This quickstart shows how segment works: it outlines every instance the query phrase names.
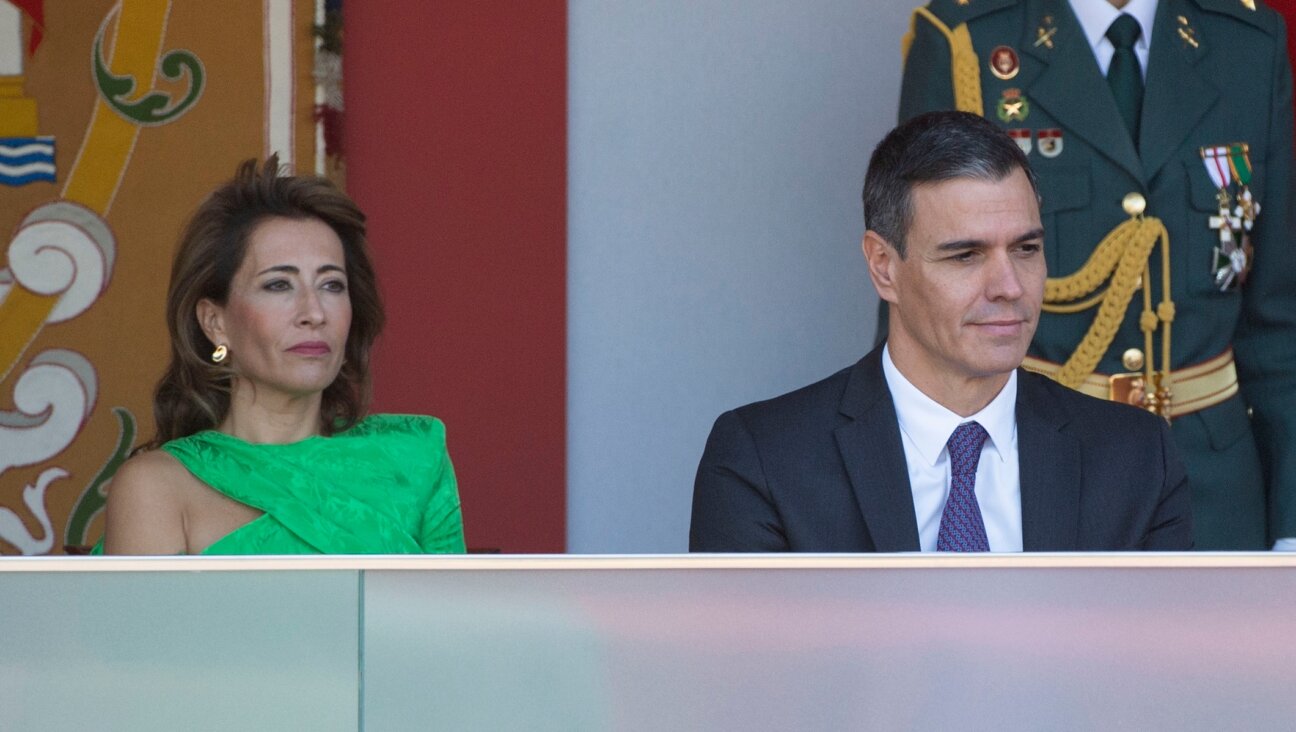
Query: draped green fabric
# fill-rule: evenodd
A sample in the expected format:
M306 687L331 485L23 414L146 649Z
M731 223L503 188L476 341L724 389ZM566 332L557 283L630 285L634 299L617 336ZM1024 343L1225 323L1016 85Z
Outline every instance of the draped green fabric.
M316 436L290 444L252 444L221 432L205 431L166 443L161 448L179 460L193 475L225 496L263 511L263 515L216 541L201 553L208 555L463 553L464 544L457 486L445 444L444 425L437 419L423 416L372 415L345 432L329 437Z

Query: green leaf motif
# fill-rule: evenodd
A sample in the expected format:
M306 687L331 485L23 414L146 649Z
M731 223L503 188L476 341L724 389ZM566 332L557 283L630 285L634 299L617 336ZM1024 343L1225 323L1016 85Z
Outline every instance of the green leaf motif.
M128 101L137 87L136 79L130 75L117 76L109 70L102 54L102 43L109 19L105 19L95 38L93 57L96 84L106 103L119 114L128 120L140 125L153 126L165 124L183 115L197 102L205 85L204 67L196 55L186 50L173 50L163 56L159 64L161 75L169 81L179 81L187 75L189 88L183 97L176 103L170 94L153 90L136 101Z
M119 438L114 451L79 497L71 513L65 536L65 544L79 545L87 543L85 534L92 520L106 506L106 494L104 487L128 456L136 434L136 421L130 411L121 407L114 407L112 411L119 421Z

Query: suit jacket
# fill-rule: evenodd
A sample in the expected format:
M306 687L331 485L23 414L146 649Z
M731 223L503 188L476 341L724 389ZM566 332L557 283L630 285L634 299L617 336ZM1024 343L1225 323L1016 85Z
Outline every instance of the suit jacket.
M1151 36L1138 146L1131 140L1079 24L1066 0L932 0L929 9L951 28L966 23L979 59L984 117L1008 129L1031 131L1033 142L1028 158L1038 176L1049 276L1061 277L1078 271L1107 232L1127 218L1120 203L1127 192L1145 195L1148 215L1160 218L1169 231L1173 317L1171 367L1178 370L1234 349L1241 394L1206 410L1174 418L1173 427L1192 485L1197 546L1206 549L1263 549L1275 538L1296 537L1296 357L1296 215L1292 214L1293 130L1292 77L1281 16L1258 1L1253 11L1240 0L1160 0ZM1222 293L1211 282L1218 232L1209 227L1209 217L1218 213L1217 192L1202 161L1200 147L1247 142L1254 171L1250 188L1262 207L1252 233L1254 266L1245 285ZM919 18L905 68L900 107L901 118L953 106L949 43L927 22ZM1042 314L1031 354L1057 363L1066 362L1092 322L1096 309L1073 314ZM1138 323L1143 302L1137 294L1097 372L1122 373L1121 355L1127 348L1145 348ZM992 74L988 61L997 46L1012 48L1020 60L1015 77L1004 80ZM1016 95L1027 102L1025 119L1005 121L999 115L1001 100ZM1059 130L1063 146L1054 157L1041 153L1040 131ZM1161 298L1161 254L1154 250L1150 263L1153 298ZM1052 29L1047 43L1038 42L1040 33Z
M690 551L904 552L920 550L912 493L894 404L883 374L880 347L854 365L824 380L782 396L729 411L718 418L709 437L695 481L690 539ZM1056 384L1045 377L1019 370L1016 409L1024 551L1189 550L1193 548L1188 483L1165 421L1138 408L1095 399Z

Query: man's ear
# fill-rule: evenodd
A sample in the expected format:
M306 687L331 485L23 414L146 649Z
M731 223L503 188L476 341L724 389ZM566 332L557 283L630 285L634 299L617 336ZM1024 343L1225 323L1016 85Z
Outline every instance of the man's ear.
M881 299L895 305L898 300L896 283L897 267L900 261L899 255L895 248L873 230L867 230L862 241L862 250L866 260L870 277Z
M224 313L223 308L207 297L198 302L195 308L195 312L199 325L210 342L215 345L229 345L224 325Z

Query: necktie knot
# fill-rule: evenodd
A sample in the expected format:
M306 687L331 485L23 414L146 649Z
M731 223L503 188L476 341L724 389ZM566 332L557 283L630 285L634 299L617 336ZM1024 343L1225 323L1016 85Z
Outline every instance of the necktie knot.
M950 456L952 473L958 475L975 474L979 459L981 450L988 434L984 428L976 421L961 424L956 428L947 442L947 447Z
M1106 36L1116 49L1132 49L1135 43L1141 34L1141 26L1135 18L1128 14L1121 14L1111 25L1106 32Z

